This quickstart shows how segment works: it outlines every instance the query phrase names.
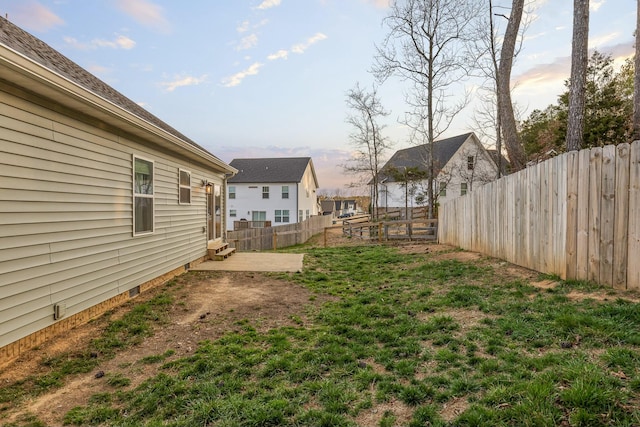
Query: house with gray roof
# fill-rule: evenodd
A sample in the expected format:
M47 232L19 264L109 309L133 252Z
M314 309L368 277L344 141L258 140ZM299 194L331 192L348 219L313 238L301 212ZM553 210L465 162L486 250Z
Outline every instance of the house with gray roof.
M494 160L473 132L435 141L433 146L435 185L435 202L439 203L471 192L475 186L495 180L497 176L497 167ZM399 150L386 162L379 176L379 208L395 208L414 207L428 205L427 156L427 144Z
M237 228L243 228L247 225L258 227L269 225L274 226L301 222L319 213L319 207L316 193L319 186L311 157L294 157L292 158L268 158L234 159L229 164L238 171L236 175L228 179L227 204L227 224L232 227L235 223Z
M17 357L19 353L96 316L149 288L165 281L207 257L209 247L224 242L225 180L237 171L205 149L40 40L0 16L0 363Z

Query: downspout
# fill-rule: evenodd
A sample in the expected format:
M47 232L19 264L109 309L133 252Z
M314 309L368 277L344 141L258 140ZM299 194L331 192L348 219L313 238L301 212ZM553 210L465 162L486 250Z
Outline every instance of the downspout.
M300 223L301 216L299 214L299 183L296 183L296 210L295 214L297 218L296 223Z

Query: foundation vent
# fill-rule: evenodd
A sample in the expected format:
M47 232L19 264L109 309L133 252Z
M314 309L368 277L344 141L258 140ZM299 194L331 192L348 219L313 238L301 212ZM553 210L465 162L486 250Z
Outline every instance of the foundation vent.
M64 303L58 303L54 305L54 320L58 320L66 315L66 303L62 302Z

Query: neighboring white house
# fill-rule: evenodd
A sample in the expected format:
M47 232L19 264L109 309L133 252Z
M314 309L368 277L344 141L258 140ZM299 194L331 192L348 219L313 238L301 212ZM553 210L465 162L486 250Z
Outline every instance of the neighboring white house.
M259 227L269 223L273 226L301 222L311 216L318 215L319 209L316 193L319 186L311 157L301 157L299 158L273 158L235 159L230 162L231 166L238 170L237 174L228 180L227 205L227 222L229 229L233 229L234 221L248 221Z
M94 317L147 289L165 281L206 257L209 242L223 240L226 228L223 222L225 179L236 170L41 41L0 17L0 363L17 357L21 352Z
M434 192L438 203L458 197L472 191L474 186L480 185L495 180L497 176L497 167L492 155L484 147L473 132L435 141L434 146L435 187ZM379 177L379 196L378 206L382 208L398 208L423 206L428 204L428 188L426 176L427 166L427 145L421 145L397 151L385 164ZM412 175L417 172L419 178L415 179Z

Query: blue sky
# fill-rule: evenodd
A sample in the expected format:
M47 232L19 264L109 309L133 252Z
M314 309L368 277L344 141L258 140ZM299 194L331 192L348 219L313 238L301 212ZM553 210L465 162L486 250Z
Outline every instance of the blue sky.
M312 156L322 190L351 194L344 186L353 179L344 176L340 167L350 156L349 134L351 130L345 122L348 112L345 102L346 92L358 82L365 87L375 82L370 73L376 44L381 43L387 31L382 22L388 11L387 0L0 0L0 13L17 25L38 37L225 161L247 157ZM555 102L570 71L572 0L535 0L530 2L530 23L512 74L516 86L513 96L525 118L532 110ZM590 35L589 47L611 55L621 61L633 54L636 0L591 0ZM378 90L383 103L391 113L387 120L386 135L395 143L394 150L409 147L408 132L397 120L405 111L402 82L391 79ZM442 137L473 131L472 107L468 107ZM475 82L469 81L466 88L473 89Z

